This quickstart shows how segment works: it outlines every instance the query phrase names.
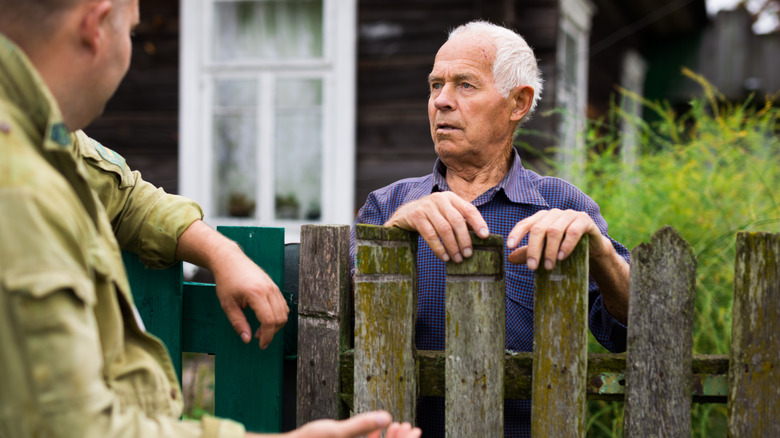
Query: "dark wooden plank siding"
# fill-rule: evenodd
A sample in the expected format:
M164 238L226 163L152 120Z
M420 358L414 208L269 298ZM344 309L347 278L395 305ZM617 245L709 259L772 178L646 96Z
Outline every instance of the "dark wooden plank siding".
M124 156L131 168L141 171L143 178L175 194L178 189L178 108L179 86L179 0L140 0L140 23L135 32L132 62L130 70L114 96L109 102L103 115L84 130L91 136Z

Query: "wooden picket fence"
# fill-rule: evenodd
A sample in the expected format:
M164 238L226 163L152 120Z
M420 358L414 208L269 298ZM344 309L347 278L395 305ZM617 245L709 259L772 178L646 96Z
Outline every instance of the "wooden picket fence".
M388 410L399 420L415 422L417 396L445 397L445 429L448 436L502 436L504 398L532 399L532 435L536 437L585 437L587 398L625 399L625 436L690 436L690 402L728 402L728 435L732 437L780 437L780 234L738 233L731 355L692 355L692 346L696 261L690 246L671 228L660 229L651 240L632 251L628 345L626 354L587 354L588 266L587 240L580 243L574 254L550 271L540 271L536 277L534 353L513 353L504 351L504 325L503 240L496 235L484 240L473 237L474 255L461 264L447 263L446 306L446 348L444 352L416 351L413 338L416 307L416 235L396 228L357 226L353 303L350 296L349 226L307 226L302 230L300 267L298 389L297 419L299 424L318 418L343 418L349 411L360 412L379 408ZM354 307L354 345L349 336Z
M320 418L346 418L350 413L379 408L389 410L396 419L415 422L417 396L445 397L447 436L503 436L503 398L532 399L532 435L539 437L585 436L585 399L625 400L625 436L690 436L690 401L728 403L730 437L780 437L780 234L738 233L731 355L691 355L695 260L689 245L668 227L632 251L631 295L627 354L587 354L588 256L585 243L552 271L537 273L534 353L517 353L504 351L503 241L495 235L483 240L474 237L474 255L464 263L447 265L447 345L445 351L416 351L413 338L416 307L416 235L394 228L357 226L353 291L350 256L350 227L345 225L304 225L300 247L283 245L283 229L227 226L218 230L237 241L254 261L266 270L287 296L293 311L281 337L277 335L267 351L241 343L218 305L213 285L181 283L181 266L161 271L147 270L131 257L125 257L136 302L148 329L165 341L180 373L182 352L204 352L216 355L215 414L243 422L252 431L277 432L295 425L282 426L283 416L297 418L298 425ZM297 404L283 406L283 401L297 398ZM258 325L247 310L254 331Z

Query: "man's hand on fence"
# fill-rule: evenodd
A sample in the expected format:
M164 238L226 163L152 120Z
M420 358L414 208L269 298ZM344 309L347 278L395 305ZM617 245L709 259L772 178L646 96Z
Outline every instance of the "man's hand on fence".
M445 262L451 260L459 264L466 257L470 257L473 251L469 228L475 231L479 237L486 238L489 233L487 224L475 206L461 198L453 192L438 192L401 206L384 225L397 227L411 231L417 231L437 256Z
M612 247L608 239L602 235L592 218L586 213L573 210L550 209L541 211L517 223L507 237L507 247L514 250L509 256L509 261L517 264L526 263L529 269L534 270L541 266L550 271L558 261L566 259L575 248L582 237L586 234L590 235L589 244L589 251L592 257L611 251ZM528 245L517 248L518 243L528 234Z
M391 423L392 418L389 413L381 411L363 413L342 421L328 420L318 420L307 424L298 429L283 435L287 438L357 438L368 434L368 438L380 438L382 430L386 428L385 438L419 438L423 432L418 428L414 428L408 423ZM247 434L247 438L269 437L271 435L263 435Z
M270 343L275 333L283 327L287 320L289 309L285 300L279 289L267 274L246 256L237 244L201 221L194 221L179 237L176 252L177 258L204 267L212 272L215 278L217 295L221 305L234 329L246 344L251 340L251 328L242 310L248 306L252 309L261 324L255 335L259 340L260 348L266 348Z
M259 339L260 348L265 349L271 342L275 333L281 329L286 323L289 309L283 296L273 280L238 248L238 253L233 254L212 271L215 277L216 292L221 305L235 331L239 334L244 343L251 341L250 326L244 314L243 309L249 306L253 311L261 324L254 336Z
M609 313L623 324L627 324L630 268L628 264L617 252L609 239L603 235L593 220L587 213L578 211L553 209L541 211L517 223L508 236L507 247L514 250L507 259L512 263L526 263L529 269L534 270L542 266L547 270L552 270L557 261L566 259L571 253L584 235L588 234L590 269L590 273L599 286L599 290ZM517 248L518 243L528 234L528 245Z

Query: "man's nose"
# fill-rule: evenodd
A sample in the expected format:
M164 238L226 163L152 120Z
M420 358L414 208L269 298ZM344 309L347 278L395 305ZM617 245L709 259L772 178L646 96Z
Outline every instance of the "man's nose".
M445 84L435 98L433 103L436 108L441 111L453 110L455 107L454 91L454 86L451 84Z

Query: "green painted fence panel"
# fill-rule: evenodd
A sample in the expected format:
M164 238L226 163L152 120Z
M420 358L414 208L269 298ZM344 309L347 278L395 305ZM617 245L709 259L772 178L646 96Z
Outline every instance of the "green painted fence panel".
M167 347L181 383L182 363L182 285L182 267L180 263L171 268L162 270L148 269L138 258L135 254L124 252L123 258L136 306L148 331L161 339Z
M259 349L257 339L253 338L249 344L243 344L217 302L217 317L215 355L215 415L223 417L229 417L244 424L248 430L260 432L280 432L282 428L282 402L284 334L279 332L265 350ZM250 259L259 265L281 289L284 284L284 230L279 228L235 227L219 227L218 231L239 244ZM248 307L245 312L250 323L252 335L259 327L259 322Z
M214 284L185 282L183 287L182 324L182 352L215 354L216 348L216 341L215 337L217 317L222 312L217 298Z
M122 253L136 305L148 331L161 339L167 346L181 383L182 363L182 352L215 354L215 415L240 421L249 430L263 432L281 432L282 426L283 359L287 353L294 370L296 346L297 328L288 323L284 330L276 335L267 349L260 351L257 339L253 338L251 344L243 344L224 314L216 296L215 284L183 283L181 262L168 269L160 270L148 269L132 253ZM249 257L263 269L281 289L286 285L288 290L284 294L291 308L291 319L296 320L297 301L293 295L298 289L284 283L285 259L284 230L280 228L236 227L218 227L220 232L238 243ZM245 310L253 334L260 324L251 310ZM297 260L297 248L292 247L287 250L290 265ZM287 404L294 406L294 399ZM292 381L288 386L295 388Z

